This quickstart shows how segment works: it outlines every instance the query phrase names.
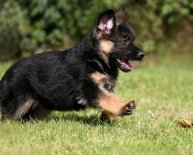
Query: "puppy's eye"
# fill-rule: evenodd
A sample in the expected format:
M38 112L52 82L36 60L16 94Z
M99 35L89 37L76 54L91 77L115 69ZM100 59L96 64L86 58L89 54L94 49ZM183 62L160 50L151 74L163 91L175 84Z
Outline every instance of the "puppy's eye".
M130 41L130 37L128 36L124 36L121 40L121 44L124 45L129 43Z
M112 91L113 87L111 84L107 83L105 83L103 87L107 90L110 91Z
M130 38L128 35L126 35L124 36L123 37L124 40L128 40L129 42Z

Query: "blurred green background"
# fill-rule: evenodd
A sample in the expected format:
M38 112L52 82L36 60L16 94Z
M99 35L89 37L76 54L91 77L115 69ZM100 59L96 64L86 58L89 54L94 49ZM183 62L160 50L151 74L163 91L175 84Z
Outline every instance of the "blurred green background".
M62 50L74 45L82 39L87 33L91 31L98 14L109 8L118 9L126 5L128 8L128 17L129 23L135 28L137 42L145 52L146 56L143 62L134 64L137 69L128 74L120 73L120 79L115 90L118 96L126 103L133 98L137 103L137 109L135 113L129 117L120 118L112 125L106 124L102 124L100 120L100 112L88 109L87 111L71 112L62 113L58 112L54 112L44 121L40 121L32 120L28 122L14 122L10 120L0 121L0 155L15 154L21 155L32 154L30 155L38 154L103 155L119 155L123 154L130 155L164 155L186 155L193 154L193 130L180 128L176 122L181 118L185 118L193 122L193 60L193 0L83 0L0 0L0 76L19 58L50 50Z
M6 61L6 60L19 58L26 55L30 55L44 51L51 50L68 48L76 43L91 30L96 20L98 14L109 8L118 9L121 7L126 5L128 8L128 18L129 22L135 29L138 43L146 53L157 53L162 54L170 52L185 52L192 53L193 35L193 0L113 0L115 1L107 0L0 0L0 61Z

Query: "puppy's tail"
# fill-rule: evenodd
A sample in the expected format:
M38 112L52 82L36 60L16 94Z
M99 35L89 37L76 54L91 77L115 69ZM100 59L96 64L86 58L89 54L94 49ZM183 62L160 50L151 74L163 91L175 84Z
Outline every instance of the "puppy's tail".
M3 84L1 80L0 83L0 104L1 106L1 102L3 98Z
M3 85L1 80L0 83L0 112L2 113L1 103L3 99ZM1 117L0 118L2 118L2 114L0 114Z
M0 102L2 97L2 93L3 89L2 91L3 87L2 81L0 81Z

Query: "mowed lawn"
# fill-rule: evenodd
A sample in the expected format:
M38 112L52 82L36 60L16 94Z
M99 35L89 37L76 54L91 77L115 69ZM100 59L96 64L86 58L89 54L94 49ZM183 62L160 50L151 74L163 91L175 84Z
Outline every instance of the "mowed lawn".
M182 55L178 54L178 56L170 55L166 56L146 56L146 59L139 65L135 64L135 70L130 73L121 73L116 88L116 93L125 103L131 99L135 99L137 103L137 109L133 115L117 119L117 121L110 125L101 122L99 118L100 112L93 109L89 109L85 111L75 112L68 112L64 113L56 112L51 113L47 120L41 121L35 121L23 122L7 120L7 121L0 121L0 154L16 154L20 155L33 154L68 154L77 155L75 154L92 155L98 154L101 155L134 155L138 154L157 155L161 154L172 155L170 154L184 155L193 154L193 129L187 129L177 126L177 119L184 118L193 121L193 55ZM11 63L0 64L0 77Z

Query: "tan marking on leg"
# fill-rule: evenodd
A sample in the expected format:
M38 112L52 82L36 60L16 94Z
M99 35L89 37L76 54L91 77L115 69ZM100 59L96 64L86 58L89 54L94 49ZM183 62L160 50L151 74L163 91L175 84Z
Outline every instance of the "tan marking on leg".
M23 116L32 108L36 108L34 107L38 104L37 103L36 101L32 99L28 99L22 106L18 108L14 115L14 119L19 119L23 117L21 116Z
M125 104L119 100L113 92L110 92L104 88L104 81L109 81L107 82L113 83L113 81L109 79L109 77L107 75L99 73L100 72L96 72L92 74L91 73L91 77L94 82L98 85L99 90L98 103L98 107L104 112L104 116L110 120L110 121L114 120L117 116L122 115Z
M100 110L105 111L112 114L112 115L117 116L121 115L123 113L123 109L125 105L125 104L118 99L113 93L109 93L108 95L104 93L102 94L101 94L98 101L99 105L98 106L102 109Z
M98 104L98 105L102 112L101 117L102 120L105 121L110 122L114 121L117 117L122 115L123 114L125 105L112 93L110 95L104 94L103 94L99 97Z
M115 120L117 116L114 115L108 112L105 111L101 113L101 120L104 121L109 122L109 123Z

